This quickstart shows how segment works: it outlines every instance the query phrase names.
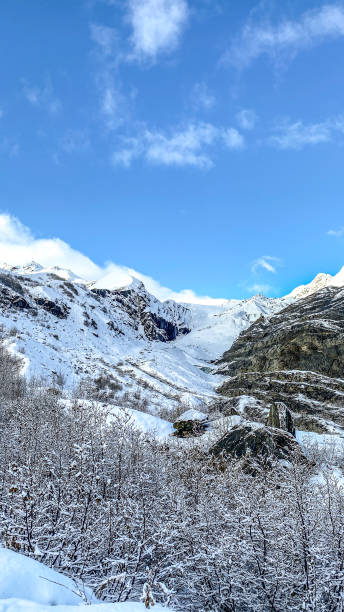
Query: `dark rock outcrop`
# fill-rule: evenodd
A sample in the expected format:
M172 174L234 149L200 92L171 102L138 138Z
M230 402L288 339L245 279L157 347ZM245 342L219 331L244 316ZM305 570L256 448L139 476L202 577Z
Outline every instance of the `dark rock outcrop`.
M61 306L53 301L41 298L36 299L36 304L41 307L46 311L58 318L65 319L67 318L69 309L63 303Z
M184 421L180 420L174 423L173 426L175 430L174 436L182 438L198 436L202 435L205 431L207 426L204 422L196 420L188 420Z
M186 307L172 302L161 303L148 293L142 283L137 283L133 288L129 287L125 289L112 291L111 296L128 314L133 324L137 330L141 327L145 335L148 339L153 341L168 342L175 340L178 335L183 335L187 334L191 331L186 325L185 320L190 313Z
M24 309L30 309L31 307L27 300L23 297L20 296L15 296L11 302L11 305L17 308Z
M294 423L292 415L290 411L284 403L280 402L272 403L270 407L269 413L266 424L268 426L281 429L295 436L295 430Z
M98 296L104 298L111 294L111 290L107 289L93 288L91 289L92 293L93 293Z
M176 431L174 432L174 436L183 438L202 435L205 432L209 425L208 419L208 415L197 410L191 409L182 414L174 423L173 426Z
M279 429L270 427L247 423L236 426L222 437L211 449L211 453L215 456L230 459L243 459L267 463L279 460L290 461L294 460L305 461L301 448L292 435Z

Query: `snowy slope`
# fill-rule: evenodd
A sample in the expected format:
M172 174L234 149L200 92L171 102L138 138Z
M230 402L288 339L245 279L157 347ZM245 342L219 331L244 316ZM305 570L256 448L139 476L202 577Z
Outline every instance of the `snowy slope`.
M0 273L0 322L10 350L21 356L26 376L44 376L52 385L62 378L71 389L87 378L95 379L101 376L110 378L113 385L119 388L117 395L126 393L139 395L152 411L183 405L196 408L214 399L214 389L220 382L220 378L212 373L214 368L209 362L220 356L232 343L242 331L261 315L267 316L277 311L284 305L282 301L256 296L248 300L230 300L219 306L205 306L176 303L172 301L161 302L149 294L141 282L135 280L126 287L113 290L104 290L82 280L69 271L56 268L45 268L33 262L27 266L13 268L4 264Z
M230 347L239 334L261 316L268 316L277 312L286 305L280 300L267 298L261 295L257 295L247 300L229 300L222 306L187 305L192 313L192 333L177 338L176 343L179 347L196 357L208 360L214 360Z
M168 421L151 414L133 409L115 405L107 402L92 402L100 413L105 409L108 423L118 422L119 420L142 433L149 434L160 439L164 439L171 435L174 431L173 424ZM69 400L61 399L60 402L68 408L71 408L72 402ZM90 401L78 399L78 406L89 405Z
M91 590L65 576L34 560L13 551L0 547L0 612L73 612L79 610L84 610L88 612L142 612L146 609L143 603L135 602L128 602L112 604L101 603L94 595ZM161 612L168 609L157 604L154 607L155 612Z

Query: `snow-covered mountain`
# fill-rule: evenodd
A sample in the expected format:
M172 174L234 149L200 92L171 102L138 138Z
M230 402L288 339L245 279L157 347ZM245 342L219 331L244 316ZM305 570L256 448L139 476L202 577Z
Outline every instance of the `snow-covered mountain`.
M305 285L301 285L295 288L286 298L301 299L310 295L321 289L328 287L340 287L344 286L344 267L335 275L321 273L316 276L311 282Z
M118 394L124 393L139 396L154 409L175 407L181 403L190 406L211 401L219 378L212 373L211 360L216 359L228 348L241 332L262 315L266 316L281 309L280 300L272 300L259 295L247 300L227 300L220 306L208 306L181 304L171 301L161 302L147 292L143 284L135 279L126 287L112 290L100 288L79 278L70 271L56 267L45 268L34 262L22 267L13 267L3 264L0 273L0 320L8 346L23 359L23 367L27 376L43 376L53 383L62 379L71 389L85 379L106 379Z
M118 397L125 393L145 403L154 412L183 405L195 407L213 401L220 379L212 362L228 350L239 335L261 316L268 317L276 313L289 304L328 284L344 284L344 271L335 276L320 275L309 285L295 289L290 295L280 299L271 299L258 295L246 300L228 300L217 306L208 306L193 304L181 304L171 301L162 302L147 292L143 284L135 279L126 287L108 290L79 278L73 272L56 267L45 268L34 262L22 267L3 264L0 270L0 322L7 345L22 358L24 371L28 377L42 377L54 384L61 380L71 389L87 379L97 381L105 389L112 389Z

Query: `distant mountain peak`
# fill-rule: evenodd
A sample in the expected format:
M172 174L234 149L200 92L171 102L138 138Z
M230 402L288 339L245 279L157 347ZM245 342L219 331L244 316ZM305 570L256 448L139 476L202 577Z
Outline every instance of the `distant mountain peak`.
M22 267L22 269L28 272L37 272L41 270L43 270L43 266L39 263L33 260L32 260L26 264L25 263Z
M340 287L344 286L344 267L342 267L340 271L335 275L333 277L331 274L319 273L310 283L296 287L291 293L286 296L286 298L301 299L308 296L313 294L321 289L328 287Z

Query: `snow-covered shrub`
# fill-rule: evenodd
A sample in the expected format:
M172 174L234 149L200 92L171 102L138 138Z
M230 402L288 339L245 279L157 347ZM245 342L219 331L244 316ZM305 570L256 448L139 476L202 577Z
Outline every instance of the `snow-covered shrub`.
M114 416L109 422L107 409L95 402L76 399L69 403L46 391L41 381L33 383L19 393L8 392L12 375L18 381L15 364L3 353L0 360L0 374L5 382L0 389L0 543L9 549L24 554L91 587L100 599L116 602L138 600L144 595L149 602L172 603L176 610L192 612L250 612L315 610L321 612L341 610L344 591L344 492L340 475L329 470L316 480L309 465L267 471L255 476L245 473L238 462L224 464L218 462L194 440L181 441L171 438L162 442L133 428L130 416Z

